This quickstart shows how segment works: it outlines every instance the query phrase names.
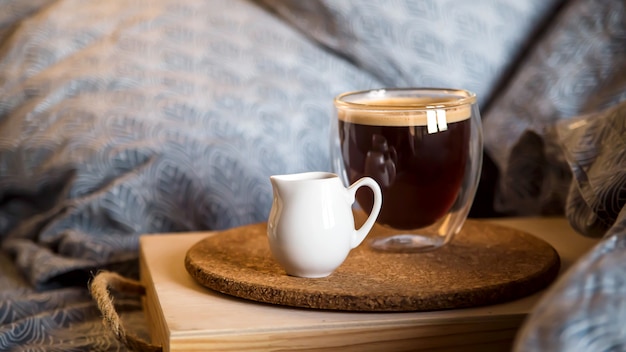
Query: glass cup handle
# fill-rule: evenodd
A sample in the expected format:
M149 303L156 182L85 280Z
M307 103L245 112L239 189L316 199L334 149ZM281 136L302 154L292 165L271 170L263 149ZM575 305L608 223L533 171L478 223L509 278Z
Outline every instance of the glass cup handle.
M365 186L371 189L374 195L374 201L372 209L367 219L359 229L354 231L351 241L351 248L354 248L361 244L373 226L380 211L382 204L382 195L380 187L374 179L370 177L363 177L352 184L347 189L350 195L350 204L354 203L356 196L356 191L361 187Z

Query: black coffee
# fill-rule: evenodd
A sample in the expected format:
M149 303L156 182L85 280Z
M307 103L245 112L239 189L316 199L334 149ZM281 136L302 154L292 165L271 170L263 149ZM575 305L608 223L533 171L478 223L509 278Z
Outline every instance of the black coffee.
M466 116L449 118L442 123L428 125L426 114L413 118L406 116L398 118L394 115L376 115L369 112L350 111L349 114L339 112L339 133L342 156L347 173L351 183L364 176L375 178L381 187L383 195L383 205L377 221L397 229L416 229L433 224L447 213L457 198L465 174L470 142L470 129L469 108ZM357 201L368 213L371 209L373 201L371 191L361 190L357 193Z

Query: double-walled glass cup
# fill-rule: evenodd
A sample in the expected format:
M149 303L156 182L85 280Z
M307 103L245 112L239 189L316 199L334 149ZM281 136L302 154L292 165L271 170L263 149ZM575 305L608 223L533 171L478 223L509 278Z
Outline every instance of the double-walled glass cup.
M483 146L481 120L475 94L465 90L420 88L393 88L344 93L334 99L338 119L331 130L334 171L342 176L344 183L350 184L365 176L373 177L380 185L383 195L383 205L376 223L393 230L393 235L376 239L370 243L376 249L385 251L418 252L436 249L448 243L460 230L466 220L476 192L481 171ZM357 204L367 212L373 207L373 196L361 190L357 195Z

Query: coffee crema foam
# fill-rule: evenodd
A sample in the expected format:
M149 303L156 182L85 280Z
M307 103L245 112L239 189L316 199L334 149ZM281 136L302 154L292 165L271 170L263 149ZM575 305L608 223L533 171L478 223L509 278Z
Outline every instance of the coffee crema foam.
M376 126L425 126L429 125L429 119L440 119L444 117L447 124L463 121L471 118L471 105L467 104L456 106L447 106L438 108L437 105L447 105L459 99L458 98L442 99L436 99L428 97L420 98L413 97L409 98L377 99L369 99L353 102L359 106L347 108L342 107L338 108L338 119L343 121L356 124Z

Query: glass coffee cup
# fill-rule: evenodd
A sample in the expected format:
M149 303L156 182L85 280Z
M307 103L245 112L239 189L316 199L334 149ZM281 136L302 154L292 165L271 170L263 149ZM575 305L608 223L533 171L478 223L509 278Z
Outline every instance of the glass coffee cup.
M418 252L436 249L448 243L461 228L466 220L474 198L481 172L483 143L481 120L475 94L466 90L422 88L394 88L343 93L334 99L338 119L331 130L334 172L341 176L346 185L366 176L374 178L380 185L383 196L383 204L376 223L393 230L393 235L375 239L370 243L376 250L402 252ZM373 196L360 190L357 194L357 203L366 213L372 209Z

